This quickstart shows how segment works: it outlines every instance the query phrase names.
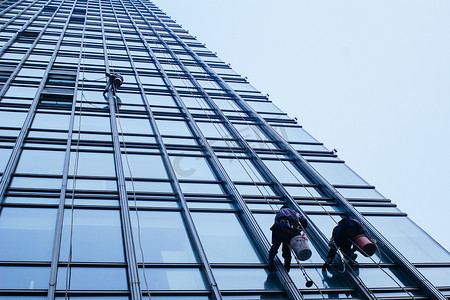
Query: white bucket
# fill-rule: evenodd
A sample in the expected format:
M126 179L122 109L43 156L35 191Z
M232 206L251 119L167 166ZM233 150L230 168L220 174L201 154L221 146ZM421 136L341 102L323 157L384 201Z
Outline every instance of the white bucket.
M298 235L292 238L290 242L290 247L294 252L297 257L300 261L305 261L309 259L311 257L312 253L308 243L308 240L305 234L301 235Z

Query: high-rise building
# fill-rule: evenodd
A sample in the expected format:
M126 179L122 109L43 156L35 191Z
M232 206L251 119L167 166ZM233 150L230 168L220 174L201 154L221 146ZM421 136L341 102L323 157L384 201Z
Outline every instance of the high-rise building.
M318 141L188 33L147 0L2 0L0 4L0 85L0 299L228 299L309 299L332 298L370 299L447 299L450 295L450 255L391 202L355 173L331 151ZM268 252L274 215L284 203L304 214L310 222L307 231L313 255L300 265L294 260L290 273L283 267L281 254L275 262L276 272L268 272ZM332 229L344 214L360 220L377 244L377 253L371 257L358 256L359 267L346 266L337 260L334 269L322 270ZM103 94L106 85L105 72L122 74L124 82L115 97L110 89ZM310 288L305 286L305 280L314 282Z

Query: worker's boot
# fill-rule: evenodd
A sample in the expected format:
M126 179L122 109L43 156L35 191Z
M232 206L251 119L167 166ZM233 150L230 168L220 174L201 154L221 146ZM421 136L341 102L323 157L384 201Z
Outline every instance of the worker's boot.
M274 260L269 260L268 269L269 272L274 272L275 270Z
M356 253L352 253L350 256L350 257L348 261L348 265L351 267L359 267L359 263L357 262L356 261L357 255Z
M284 265L285 270L288 272L290 271L291 265L291 260L289 259L290 260L285 260Z

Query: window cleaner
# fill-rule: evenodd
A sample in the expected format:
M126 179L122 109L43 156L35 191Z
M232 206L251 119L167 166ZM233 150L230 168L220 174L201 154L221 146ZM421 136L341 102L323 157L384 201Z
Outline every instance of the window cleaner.
M282 255L284 259L284 266L287 271L290 271L291 258L290 246L294 250L300 251L300 257L304 258L306 255L301 251L305 249L304 246L306 241L301 234L302 232L308 225L306 218L288 207L287 205L283 205L276 215L274 225L270 228L272 231L272 245L269 254L269 265L268 270L272 273L275 269L274 262L275 255L277 254L279 248L283 243L282 250ZM290 244L294 237L300 236L300 239L296 239L294 243ZM308 246L307 250L311 251Z
M110 73L112 74L106 73L106 75L108 78L108 82L103 93L105 95L108 91L109 88L111 88L113 94L115 97L118 88L122 85L124 80L122 76L118 73Z
M345 217L339 221L337 226L333 230L330 242L330 249L325 261L324 268L332 264L338 248L339 248L347 259L350 266L358 266L358 264L355 260L358 255L354 252L357 250L365 256L371 256L375 253L376 247L372 241L365 235L365 230L362 224L357 220Z

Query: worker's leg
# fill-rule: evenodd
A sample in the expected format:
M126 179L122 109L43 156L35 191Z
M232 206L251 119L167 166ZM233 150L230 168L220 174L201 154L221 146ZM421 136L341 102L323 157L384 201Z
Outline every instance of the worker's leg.
M109 88L110 88L111 84L111 82L108 78L108 82L103 92L103 94L106 94L107 93Z
M341 250L345 257L348 261L348 264L351 266L356 266L357 264L357 262L355 260L357 256L355 252L356 251L352 249L350 241L349 243L347 243L341 247Z
M272 244L271 248L269 252L269 271L273 271L274 269L274 260L275 256L277 253L280 246L283 241L282 240L277 234L273 233L272 234Z
M284 266L285 268L289 273L290 269L291 261L292 257L288 242L284 241L286 242L283 242L282 251L282 255L284 259Z

